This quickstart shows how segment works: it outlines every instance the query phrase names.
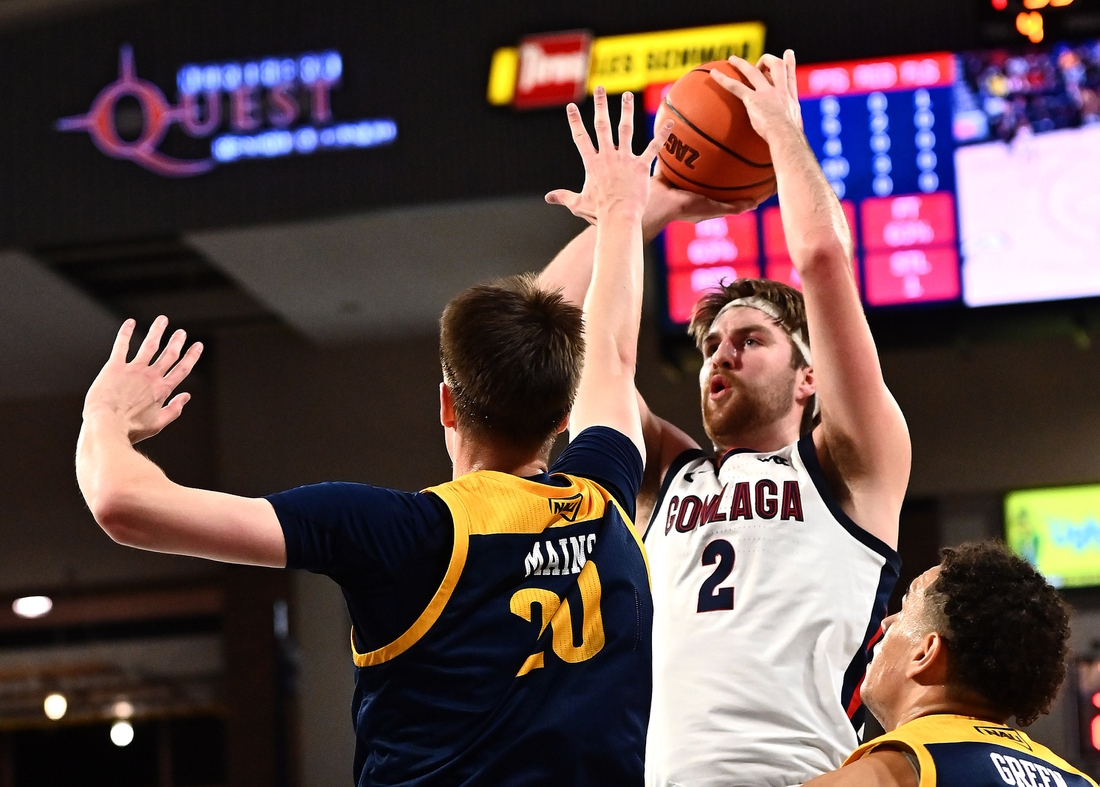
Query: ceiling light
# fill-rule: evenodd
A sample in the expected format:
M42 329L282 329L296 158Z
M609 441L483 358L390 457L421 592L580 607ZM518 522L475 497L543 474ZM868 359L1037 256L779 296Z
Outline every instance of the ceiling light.
M123 720L118 720L110 727L110 736L112 743L120 747L124 747L130 744L134 737L134 731L130 722Z
M27 596L16 599L12 604L12 609L15 614L24 618L36 618L41 617L50 612L53 606L53 602L49 597L43 596Z
M62 694L54 692L45 698L43 707L46 716L50 719L55 721L60 719L67 713L67 700Z
M115 718L124 720L132 717L134 713L134 708L132 704L125 700L118 700L112 707L113 714Z

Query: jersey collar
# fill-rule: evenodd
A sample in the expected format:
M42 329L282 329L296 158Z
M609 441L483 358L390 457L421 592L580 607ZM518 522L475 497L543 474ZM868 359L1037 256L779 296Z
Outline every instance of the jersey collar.
M717 459L717 466L720 470L725 461L731 456L742 453L761 453L760 451L751 448L738 447L729 449Z

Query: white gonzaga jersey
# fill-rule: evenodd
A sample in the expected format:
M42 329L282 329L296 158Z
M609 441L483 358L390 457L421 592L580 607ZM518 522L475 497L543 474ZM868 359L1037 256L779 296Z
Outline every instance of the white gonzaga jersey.
M652 573L654 605L654 690L646 753L647 787L789 787L839 767L857 745L863 715L858 691L901 563L895 551L855 524L840 508L822 473L811 434L794 444L770 454L735 448L717 461L698 450L686 452L670 467L644 538Z

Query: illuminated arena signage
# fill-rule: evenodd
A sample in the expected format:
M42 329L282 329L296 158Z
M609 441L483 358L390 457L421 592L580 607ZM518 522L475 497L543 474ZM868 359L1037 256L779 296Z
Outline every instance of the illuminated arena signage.
M86 131L99 150L112 157L131 161L161 176L184 177L206 173L218 165L241 160L311 154L324 150L375 147L392 143L397 137L397 124L388 117L341 123L334 120L330 100L332 90L339 86L344 65L338 52L311 53L292 58L268 58L254 61L186 65L177 72L177 103L173 106L158 86L137 76L131 46L121 47L118 79L98 93L87 113L58 120L55 127L61 131ZM186 159L167 154L160 149L173 124L196 141L211 138L209 154L203 158ZM119 127L119 103L125 99L136 100L141 112L141 128L133 139L125 138Z
M527 36L515 47L501 47L492 54L487 97L490 104L525 109L562 105L591 93L598 84L612 94L645 90L648 85L670 83L702 63L726 58L735 54L755 62L763 53L765 26L759 22L738 23L667 31L592 38L588 31L579 31Z

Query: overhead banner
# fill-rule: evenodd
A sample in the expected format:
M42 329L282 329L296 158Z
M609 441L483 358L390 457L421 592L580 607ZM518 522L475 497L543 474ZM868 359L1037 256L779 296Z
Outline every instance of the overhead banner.
M124 45L120 50L118 79L101 90L85 113L61 118L54 125L59 132L86 132L100 151L114 158L127 160L163 177L187 177L206 173L218 165L245 159L305 155L327 149L366 148L390 144L397 136L397 124L387 117L340 123L333 118L330 93L339 86L344 64L338 51L259 60L184 66L177 74L177 105L172 105L158 85L137 76L132 46ZM209 155L185 159L165 153L160 147L174 125L193 140L212 138ZM141 119L135 138L126 139L118 126L118 103L126 98L135 99L141 108Z
M583 91L590 95L597 85L603 85L611 94L644 90L649 84L672 82L698 65L736 55L754 62L764 53L765 25L761 22L743 22L732 24L587 39L583 34L550 34L526 37L518 48L507 47L496 50L492 59L487 96L489 103L498 106L511 105L519 109L563 105L570 100L529 101L529 96L536 91L546 95L569 95L569 87L581 82L577 64L588 64ZM570 35L568 51L551 52L543 42L556 41Z

